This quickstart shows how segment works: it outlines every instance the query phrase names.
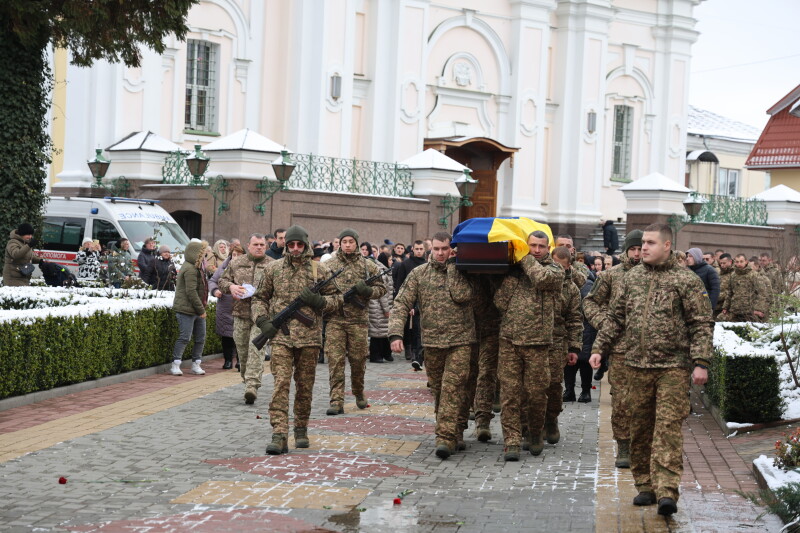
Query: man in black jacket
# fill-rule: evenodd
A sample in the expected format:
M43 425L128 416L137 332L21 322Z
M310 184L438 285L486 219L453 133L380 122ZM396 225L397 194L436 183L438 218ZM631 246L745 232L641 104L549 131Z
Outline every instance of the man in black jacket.
M424 360L424 356L421 343L421 333L420 316L418 307L415 305L411 312L412 314L409 318L410 324L404 330L404 341L406 360L412 359L412 368L418 371L421 370ZM396 296L405 280L412 270L426 263L424 241L418 240L413 243L412 254L398 265L396 270L393 271L394 292L394 296Z
M698 275L703 283L711 303L712 309L716 307L720 292L720 279L716 270L704 260L702 250L698 248L692 248L687 251L687 265L694 273Z
M273 259L277 260L282 258L285 244L285 238L286 230L282 228L278 228L274 233L275 241L271 243L269 248L265 254Z
M619 246L619 238L617 230L612 220L606 220L602 228L603 232L603 238L604 246L608 255L613 255Z

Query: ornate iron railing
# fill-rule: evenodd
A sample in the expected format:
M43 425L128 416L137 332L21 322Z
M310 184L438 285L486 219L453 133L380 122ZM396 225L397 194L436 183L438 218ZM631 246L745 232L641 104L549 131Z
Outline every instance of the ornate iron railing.
M720 195L699 195L705 202L700 212L695 218L694 222L706 222L761 226L767 225L767 211L766 204L763 200L749 199Z
M410 197L412 192L411 171L403 164L337 158L307 154L290 154L289 159L295 165L295 169L288 183L290 189L301 189L318 191L343 192L381 196Z
M188 151L177 151L169 152L165 159L162 169L162 184L191 184L193 179L184 159L192 152Z

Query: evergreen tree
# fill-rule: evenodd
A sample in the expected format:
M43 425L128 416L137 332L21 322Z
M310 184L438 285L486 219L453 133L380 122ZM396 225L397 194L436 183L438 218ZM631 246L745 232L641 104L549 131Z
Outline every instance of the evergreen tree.
M165 50L164 38L171 33L183 40L188 29L185 22L189 9L200 0L0 0L0 94L3 100L0 110L0 237L0 250L4 250L10 231L24 220L40 230L47 178L45 167L49 162L52 148L46 128L52 77L46 58L46 50L49 45L68 48L74 64L87 67L100 58L134 67L140 64L140 46L146 46L161 54Z

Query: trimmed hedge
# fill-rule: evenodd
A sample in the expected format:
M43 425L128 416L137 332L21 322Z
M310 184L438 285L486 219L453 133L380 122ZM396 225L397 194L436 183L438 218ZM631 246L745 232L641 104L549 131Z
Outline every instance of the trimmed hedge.
M0 398L21 395L167 363L172 360L172 350L178 334L177 321L173 309L164 307L153 307L138 311L124 311L116 314L96 313L89 317L49 317L24 325L14 321L0 323ZM222 341L215 332L215 304L209 303L207 310L207 331L204 354L220 353ZM192 344L191 340L184 354L184 359L190 358Z
M759 356L730 356L717 348L710 367L709 379L705 387L706 392L713 404L719 408L722 416L726 421L744 423L763 423L782 419L783 403L780 391L780 369L775 357Z

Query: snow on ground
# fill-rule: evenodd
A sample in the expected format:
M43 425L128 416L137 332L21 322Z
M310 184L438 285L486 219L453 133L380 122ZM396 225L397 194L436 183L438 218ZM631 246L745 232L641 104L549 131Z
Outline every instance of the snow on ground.
M765 479L770 489L774 490L789 483L800 482L800 472L793 470L785 471L778 467L774 466L774 460L764 455L762 455L753 461L754 464L759 470Z

